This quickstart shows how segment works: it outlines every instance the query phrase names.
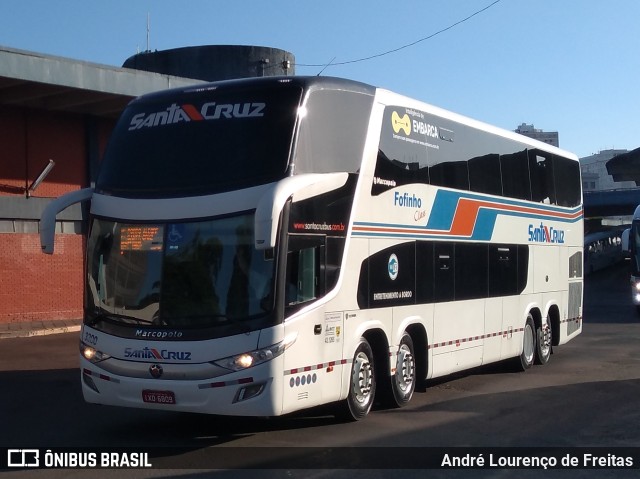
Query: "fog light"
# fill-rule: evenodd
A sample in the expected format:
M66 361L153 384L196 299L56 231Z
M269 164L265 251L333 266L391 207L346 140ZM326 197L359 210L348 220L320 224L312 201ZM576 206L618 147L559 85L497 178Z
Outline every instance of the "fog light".
M264 391L265 387L265 383L261 383L257 384L254 384L241 388L238 392L234 401L234 403L241 402L250 399L259 395Z

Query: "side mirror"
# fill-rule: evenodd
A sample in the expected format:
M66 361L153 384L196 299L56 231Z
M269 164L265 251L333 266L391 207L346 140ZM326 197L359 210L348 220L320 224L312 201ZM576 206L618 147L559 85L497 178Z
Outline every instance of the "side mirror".
M68 207L74 204L91 199L93 192L93 188L87 188L71 192L61 196L51 201L45 208L41 216L40 223L40 242L43 253L49 254L53 254L54 250L55 228L56 218L59 213Z

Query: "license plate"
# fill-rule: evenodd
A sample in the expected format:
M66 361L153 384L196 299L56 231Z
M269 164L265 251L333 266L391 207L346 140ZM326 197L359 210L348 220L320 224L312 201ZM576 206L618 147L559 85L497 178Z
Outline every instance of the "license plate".
M147 403L162 404L176 404L175 395L173 391L164 391L146 390L142 390L142 396L143 402Z

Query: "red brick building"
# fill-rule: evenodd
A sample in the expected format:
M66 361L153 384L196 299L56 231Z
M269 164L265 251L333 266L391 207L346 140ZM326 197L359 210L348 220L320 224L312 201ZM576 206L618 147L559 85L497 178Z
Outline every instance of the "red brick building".
M196 83L200 81L143 71L105 66L0 47L0 323L10 322L78 318L82 317L84 238L82 234L86 228L85 214L78 204L58 216L55 254L51 256L41 253L38 230L40 214L51 198L91 185L111 130L124 106L134 97L151 91ZM51 159L56 165L37 188L29 189Z

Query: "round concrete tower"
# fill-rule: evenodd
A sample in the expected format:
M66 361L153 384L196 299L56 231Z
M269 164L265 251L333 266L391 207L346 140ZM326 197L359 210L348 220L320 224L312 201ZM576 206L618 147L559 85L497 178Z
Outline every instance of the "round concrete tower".
M294 54L276 48L253 46L216 45L206 45L140 53L132 56L124 62L123 67L189 78L212 81L240 78L285 75L294 75Z

